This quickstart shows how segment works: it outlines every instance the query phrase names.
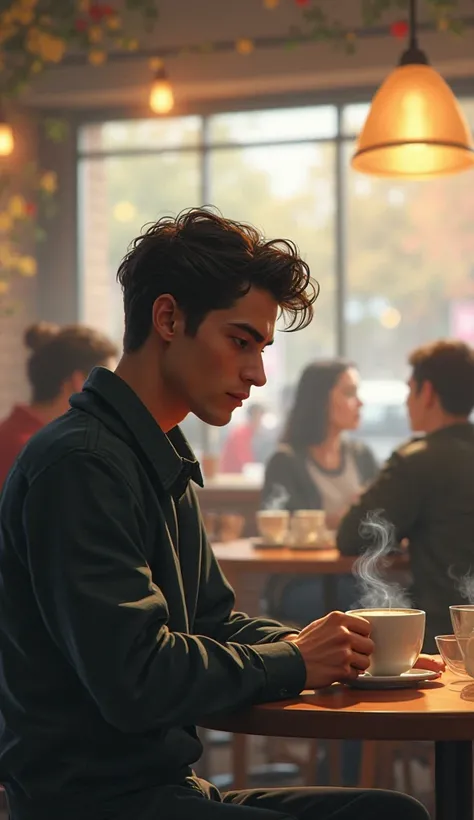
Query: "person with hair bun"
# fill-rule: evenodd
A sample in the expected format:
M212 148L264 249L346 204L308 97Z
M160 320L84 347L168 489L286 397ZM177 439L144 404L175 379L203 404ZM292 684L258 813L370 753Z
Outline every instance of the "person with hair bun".
M31 389L31 404L16 404L6 419L0 425L0 490L14 461L30 437L51 421L69 410L69 395L81 390L82 385L92 368L98 365L109 366L117 356L118 350L115 344L104 335L91 328L80 325L61 326L45 322L37 322L26 329L24 336L25 347L31 351L27 364L27 374Z

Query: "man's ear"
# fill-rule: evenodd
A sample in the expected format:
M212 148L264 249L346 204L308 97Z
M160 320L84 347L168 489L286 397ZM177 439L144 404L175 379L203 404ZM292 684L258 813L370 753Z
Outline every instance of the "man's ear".
M175 299L171 294L162 294L154 301L152 312L152 317L153 327L162 340L168 343L172 341L177 332L184 326L184 316Z
M438 401L438 396L434 389L433 384L428 380L423 383L422 389L424 393L424 397L425 403L427 407L432 408L434 404Z

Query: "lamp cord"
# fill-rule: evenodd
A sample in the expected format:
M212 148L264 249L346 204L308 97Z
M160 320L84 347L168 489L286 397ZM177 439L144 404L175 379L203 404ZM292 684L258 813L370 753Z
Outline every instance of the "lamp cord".
M417 33L417 25L416 4L416 0L410 0L409 11L409 46L410 50L418 48Z

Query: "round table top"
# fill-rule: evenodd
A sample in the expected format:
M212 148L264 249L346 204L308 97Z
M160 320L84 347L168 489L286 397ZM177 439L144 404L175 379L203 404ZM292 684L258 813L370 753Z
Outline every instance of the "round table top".
M209 728L244 734L312 738L382 740L474 740L474 680L460 678L447 671L438 680L427 682L420 688L392 690L358 690L338 683L322 690L304 692L298 699L258 705L232 714L209 717L199 725Z
M355 560L355 556L344 556L334 547L326 549L298 549L286 547L258 548L259 540L255 539L241 539L226 543L217 542L212 545L214 553L224 570L228 569L238 571L290 572L294 574L316 573L321 574L350 574ZM408 566L407 556L398 556L393 558L393 566Z

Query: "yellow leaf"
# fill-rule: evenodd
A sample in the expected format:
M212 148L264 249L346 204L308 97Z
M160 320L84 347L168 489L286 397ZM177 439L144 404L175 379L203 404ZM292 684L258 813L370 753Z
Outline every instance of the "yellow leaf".
M10 231L12 227L12 219L9 213L4 211L0 213L0 232L5 233Z
M24 217L26 213L26 203L24 197L20 195L15 195L10 198L8 205L8 210L10 215L15 219L20 219Z
M102 41L103 37L103 29L99 26L91 26L88 30L88 35L90 43L98 43Z
M34 17L33 10L26 8L13 8L12 13L14 20L25 26L29 25L32 21Z
M37 263L35 258L31 256L22 256L17 259L17 267L21 275L25 277L34 277L37 272Z
M4 280L0 280L0 295L3 295L9 291L10 286L8 282Z
M106 52L102 50L94 49L89 52L88 56L88 60L91 65L98 66L102 65L106 61L107 57Z
M110 30L117 30L121 28L122 24L120 17L116 14L115 14L108 16L106 19L106 24Z
M127 43L127 49L130 51L135 51L139 48L139 43L137 38L130 38L128 42Z
M52 194L56 192L57 188L57 174L53 171L47 171L42 174L39 184L41 189L46 192Z

